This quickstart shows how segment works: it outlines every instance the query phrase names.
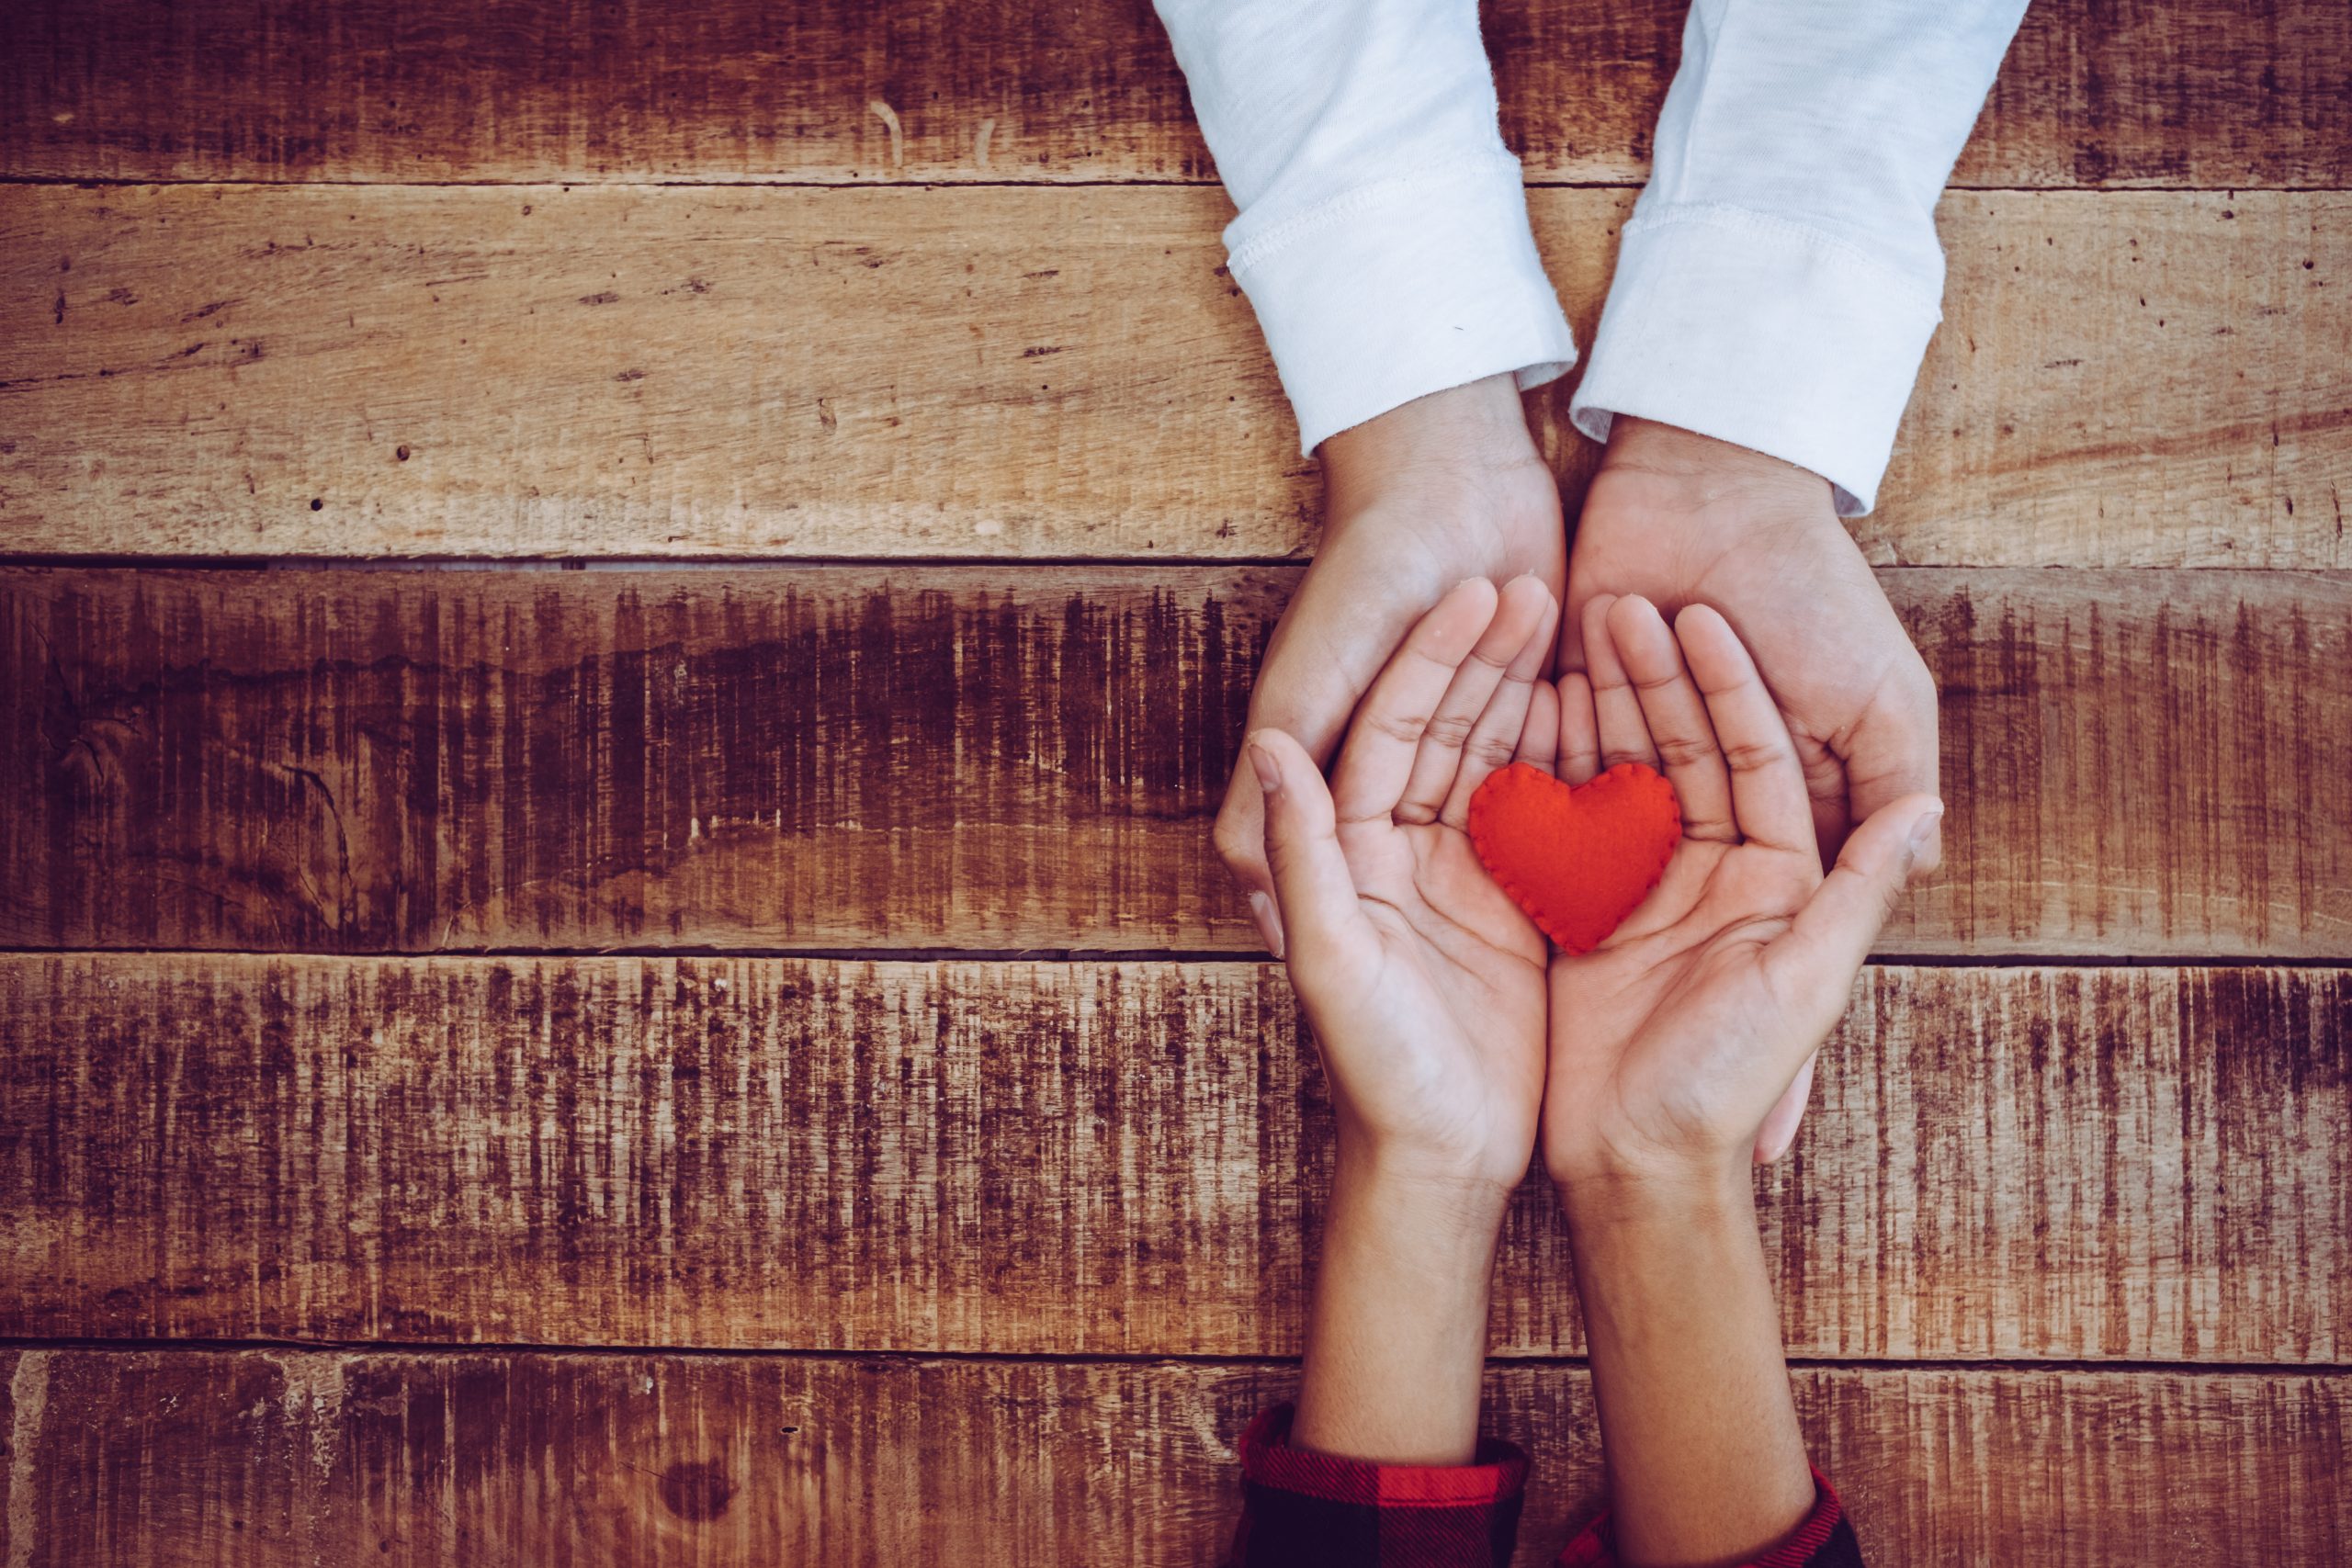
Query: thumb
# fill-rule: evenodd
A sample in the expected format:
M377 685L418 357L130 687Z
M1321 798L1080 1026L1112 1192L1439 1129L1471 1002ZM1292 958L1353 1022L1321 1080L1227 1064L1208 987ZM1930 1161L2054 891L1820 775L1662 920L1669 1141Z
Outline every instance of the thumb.
M1317 768L1334 753L1353 710L1402 634L1405 625L1388 626L1381 616L1358 611L1342 621L1343 636L1329 635L1326 626L1341 593L1335 588L1326 590L1311 570L1268 644L1250 699L1249 719L1253 733L1279 732L1300 744ZM1270 949L1280 954L1280 928L1271 927L1275 889L1266 861L1266 819L1262 787L1245 743L1215 823L1214 839L1220 859L1248 895ZM1312 623L1316 633L1298 629Z
M1899 899L1916 862L1935 836L1944 806L1932 795L1912 795L1882 807L1849 837L1834 868L1797 915L1790 931L1766 949L1762 962L1776 991L1794 1008L1820 1011L1817 1024L1808 1018L1815 1044L1845 1009L1854 978Z
M1275 906L1271 942L1275 956L1292 963L1311 962L1362 917L1351 874L1336 835L1336 816L1330 793L1319 771L1299 742L1282 730L1260 729L1245 739L1245 757L1264 800L1264 847Z

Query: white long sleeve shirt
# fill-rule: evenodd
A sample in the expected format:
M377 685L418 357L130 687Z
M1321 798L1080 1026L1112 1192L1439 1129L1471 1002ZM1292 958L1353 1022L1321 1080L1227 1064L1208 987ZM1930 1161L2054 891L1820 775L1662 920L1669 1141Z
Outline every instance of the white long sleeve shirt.
M2025 0L1692 0L1679 67L1657 126L1652 176L1628 224L1589 366L1570 406L1577 428L1600 440L1615 413L1650 418L1766 452L1828 478L1843 514L1870 510L1925 347L1939 320L1944 265L1932 210L2024 9ZM1496 95L1473 0L1155 0L1187 77L1197 116L1238 214L1226 231L1231 274L1253 303L1299 423L1302 449L1413 398L1505 371L1532 388L1568 370L1577 351L1532 243L1517 162L1499 140Z

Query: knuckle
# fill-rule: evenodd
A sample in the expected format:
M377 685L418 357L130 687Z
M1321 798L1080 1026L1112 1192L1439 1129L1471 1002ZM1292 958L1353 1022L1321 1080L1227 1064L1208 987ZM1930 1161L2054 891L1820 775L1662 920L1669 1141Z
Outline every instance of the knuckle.
M1228 870L1238 874L1260 869L1265 863L1265 844L1261 822L1256 814L1245 814L1229 807L1216 818L1212 833L1213 844L1220 859Z
M1469 736L1476 722L1476 716L1441 714L1428 720L1423 732L1426 739L1446 750L1460 750Z
M1473 762L1491 768L1498 768L1507 764L1517 753L1517 743L1513 737L1499 733L1487 733L1474 736L1466 748L1466 754Z
M1687 767L1702 761L1714 752L1715 749L1712 743L1690 737L1654 737L1660 759L1669 767Z
M1464 665L1475 664L1490 671L1502 671L1509 670L1510 656L1497 657L1488 653L1481 647L1474 647L1464 661Z
M1775 765L1789 754L1789 748L1783 743L1761 741L1743 743L1724 747L1724 756L1727 766L1733 773L1752 773Z
M1916 648L1909 648L1891 673L1898 696L1908 705L1931 714L1939 702L1938 683L1929 667Z
M1391 739L1408 744L1417 744L1431 722L1425 715L1407 715L1375 712L1366 716L1363 720L1374 732Z

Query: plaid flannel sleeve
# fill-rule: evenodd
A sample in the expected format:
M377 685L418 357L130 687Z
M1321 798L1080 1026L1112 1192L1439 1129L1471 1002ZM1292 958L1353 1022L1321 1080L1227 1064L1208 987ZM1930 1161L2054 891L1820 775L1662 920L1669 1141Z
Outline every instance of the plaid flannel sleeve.
M1344 1460L1287 1446L1294 1407L1283 1404L1259 1416L1239 1444L1246 1505L1230 1561L1234 1568L1481 1568L1509 1562L1516 1535L1529 1460L1516 1446L1494 1440L1482 1441L1473 1465L1455 1467L1390 1466Z
M1512 1557L1529 1461L1514 1444L1483 1440L1473 1464L1458 1467L1383 1466L1317 1454L1287 1446L1293 1409L1285 1404L1260 1415L1239 1444L1246 1505L1229 1561L1232 1568L1500 1568ZM1817 1472L1815 1510L1791 1540L1756 1560L1750 1568L1861 1568L1858 1543L1834 1489ZM1571 1541L1557 1560L1558 1568L1615 1568L1609 1517L1605 1513Z

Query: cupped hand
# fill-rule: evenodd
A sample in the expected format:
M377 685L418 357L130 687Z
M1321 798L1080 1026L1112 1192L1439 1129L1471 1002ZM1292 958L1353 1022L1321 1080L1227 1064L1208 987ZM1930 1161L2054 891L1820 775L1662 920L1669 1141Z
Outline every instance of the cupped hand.
M1363 699L1328 786L1305 746L1280 729L1252 732L1245 761L1266 802L1264 845L1272 892L1253 897L1317 1038L1332 1089L1341 1163L1417 1180L1464 1183L1508 1192L1529 1167L1544 1077L1545 941L1481 866L1465 831L1468 800L1481 780L1518 754L1556 626L1556 604L1540 581L1521 577L1498 592L1483 578L1461 582L1414 625Z
M1881 807L1848 837L1835 869L1823 876L1804 769L1781 710L1726 620L1709 606L1684 608L1672 628L1646 599L1600 597L1588 602L1581 633L1588 671L1563 676L1558 690L1557 773L1573 785L1620 761L1645 761L1664 771L1679 798L1685 832L1657 889L1618 931L1588 954L1555 957L1550 967L1550 1068L1542 1134L1548 1169L1564 1185L1628 1177L1719 1179L1748 1161L1767 1119L1848 1006L1852 981L1932 835L1941 805L1930 795L1908 794Z
M1829 484L1818 476L1736 445L1651 422L1619 415L1580 514L1570 565L1560 666L1582 670L1584 611L1596 597L1640 593L1669 614L1699 602L1717 607L1749 649L1792 738L1808 792L1815 834L1824 854L1834 856L1854 825L1907 795L1938 791L1939 761L1936 685L1866 562L1836 515ZM1757 1158L1775 1159L1794 1139L1811 1086L1811 1059L1759 1133ZM1924 875L1941 862L1940 831L1931 829L1913 871Z
M1830 488L1820 477L1748 449L1677 428L1620 416L1580 513L1569 569L1561 667L1582 669L1584 610L1596 597L1642 594L1668 615L1701 602L1720 611L1747 649L1782 714L1804 771L1815 835L1826 855L1834 855L1852 826L1903 795L1938 790L1937 694L1932 678L1834 508ZM1931 871L1941 856L1939 837L1921 854L1917 872Z
M1249 728L1279 729L1298 740L1318 766L1329 761L1360 700L1414 622L1453 585L1470 576L1499 581L1532 573L1556 597L1562 589L1567 546L1557 486L1532 442L1514 378L1505 374L1421 398L1329 438L1320 447L1326 479L1326 521L1315 558L1272 637L1251 695ZM1237 766L1215 829L1218 852L1245 891L1271 894L1259 784L1246 760Z

